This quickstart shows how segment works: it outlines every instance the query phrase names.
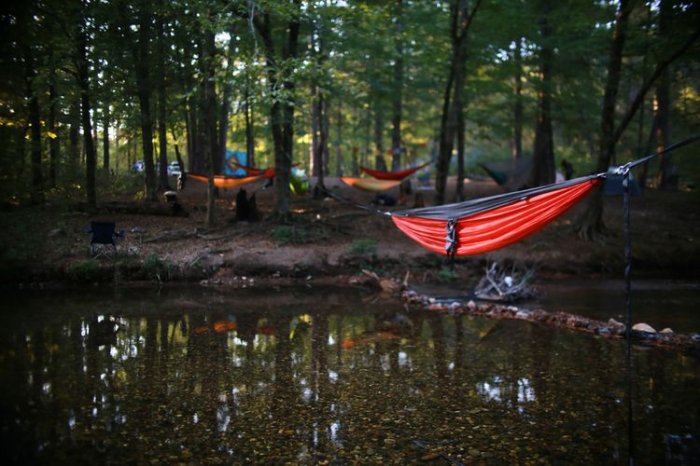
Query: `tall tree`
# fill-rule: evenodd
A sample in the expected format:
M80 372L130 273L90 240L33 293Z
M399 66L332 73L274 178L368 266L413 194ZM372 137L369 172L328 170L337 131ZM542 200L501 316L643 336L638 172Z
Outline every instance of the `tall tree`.
M290 174L293 158L294 117L295 107L295 85L294 74L298 52L301 14L301 0L280 1L280 10L273 11L271 4L269 9L249 13L253 16L255 28L262 38L265 54L269 90L273 100L270 109L270 123L274 147L276 176L275 183L275 213L282 218L289 216ZM274 19L280 19L284 24L281 30L281 49L274 44L279 30L273 24Z
M644 100L646 94L654 83L674 60L683 55L700 36L700 29L695 29L684 41L679 47L657 62L654 70L649 77L645 80L620 120L619 124L615 127L615 113L616 99L621 78L622 58L629 18L634 7L634 0L621 0L617 13L613 29L613 35L609 53L605 91L603 101L601 123L601 132L598 151L596 172L605 172L614 158L617 143ZM595 238L606 231L603 219L603 198L602 190L598 189L588 199L587 208L575 223L574 228L582 238L590 239Z
M539 4L540 10L540 19L539 17L541 42L540 51L540 80L538 92L538 107L533 156L533 167L530 182L531 187L551 183L555 181L554 147L553 142L552 115L552 63L554 56L552 43L552 31L550 15L552 9L551 0L540 0Z
M513 48L513 60L515 71L513 79L514 83L513 129L513 138L511 154L513 158L516 162L522 158L523 118L523 61L522 57L523 37L518 37L514 43Z
M439 143L439 154L436 166L436 193L435 200L437 204L445 203L446 183L456 134L459 128L460 114L463 110L463 94L466 75L467 34L482 1L477 0L470 13L467 0L452 0L450 4L450 35L452 48L451 52L450 67L443 99Z
M96 208L97 203L96 190L96 163L97 157L94 142L92 137L91 104L90 83L88 49L88 26L90 22L87 11L87 6L82 0L78 0L80 7L75 29L76 42L75 61L77 73L78 86L80 90L80 106L81 124L83 131L83 145L85 153L86 187L86 200L89 208Z
M670 107L671 70L667 67L661 74L656 87L655 105L655 123L654 128L657 151L661 152L669 144L670 138L670 123L669 119ZM672 160L672 154L661 154L659 167L658 182L659 187L664 190L676 190L678 187L678 179L675 175L676 170ZM659 6L658 25L659 35L662 40L668 41L671 30L672 10L673 6L671 0L661 0Z
M157 97L158 119L159 163L160 169L158 175L158 189L164 191L169 189L169 183L167 169L168 162L167 143L167 100L166 96L167 92L166 67L166 40L164 22L165 11L163 0L159 0L157 4L158 10L155 15L156 19L157 49Z
M395 51L393 71L393 92L392 139L392 170L399 170L401 167L401 156L402 152L401 133L403 95L404 75L404 64L403 37L404 31L403 20L403 0L396 0L395 27Z

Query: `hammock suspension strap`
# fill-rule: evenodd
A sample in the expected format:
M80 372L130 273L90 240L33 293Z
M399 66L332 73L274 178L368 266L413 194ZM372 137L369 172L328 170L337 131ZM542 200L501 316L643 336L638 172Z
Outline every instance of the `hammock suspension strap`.
M449 258L453 258L456 252L458 247L457 224L457 218L451 218L447 220L446 229L446 236L445 240L446 242L445 246L446 254Z

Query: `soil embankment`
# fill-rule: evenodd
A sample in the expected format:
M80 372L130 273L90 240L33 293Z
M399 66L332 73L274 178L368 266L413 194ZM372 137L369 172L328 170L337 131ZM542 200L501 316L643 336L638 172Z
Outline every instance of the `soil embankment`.
M206 196L202 185L190 181L186 190L179 192L177 201L185 215L167 215L170 210L164 199L159 205L148 205L128 199L105 199L97 213L89 214L73 206L6 207L0 214L3 226L0 230L0 274L4 284L53 283L59 282L206 280L210 283L234 285L295 280L356 281L364 268L385 276L402 278L408 273L414 282L457 282L462 285L477 279L489 261L507 261L531 265L547 276L598 275L621 276L623 269L622 198L612 197L605 199L605 218L608 234L597 241L583 241L573 232L572 223L585 207L583 202L535 235L519 243L491 253L458 259L453 269L446 269L442 257L427 251L398 231L387 217L375 215L332 199L316 200L309 195L294 197L291 204L293 218L287 222L272 220L274 193L257 185L248 185L248 193L255 192L262 219L256 222L235 222L235 191L222 191L216 205L216 224L210 228L205 225ZM649 192L632 200L633 267L636 274L648 276L697 276L700 192ZM119 240L117 254L92 258L89 252L90 235L85 231L91 220L98 219L113 221L126 234ZM500 192L493 182L469 181L464 186L469 199ZM373 195L352 190L331 180L329 184L341 195L362 203L371 202ZM414 197L409 195L401 204L386 209L413 208Z

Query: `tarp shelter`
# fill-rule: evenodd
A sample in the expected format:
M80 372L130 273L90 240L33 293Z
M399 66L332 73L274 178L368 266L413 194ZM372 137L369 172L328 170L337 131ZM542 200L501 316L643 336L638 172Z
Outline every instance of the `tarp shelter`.
M244 177L248 176L247 172L243 169L237 166L236 164L246 166L248 165L248 158L246 152L230 150L226 150L223 171L223 176Z
M603 193L607 196L621 196L625 193L622 184L624 177L623 175L608 171L603 186ZM629 176L630 190L630 194L633 196L637 196L641 195L641 189L636 179L631 172Z

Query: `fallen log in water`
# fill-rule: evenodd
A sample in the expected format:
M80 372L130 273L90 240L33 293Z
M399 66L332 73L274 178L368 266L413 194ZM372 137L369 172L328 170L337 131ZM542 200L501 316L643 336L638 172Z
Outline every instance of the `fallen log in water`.
M540 309L533 310L511 305L507 305L489 302L462 301L455 299L438 299L407 288L401 292L401 299L410 306L414 306L433 311L443 311L454 313L498 319L506 319L530 321L558 328L597 335L608 338L624 338L626 334L626 328L624 324L612 319L606 322L578 315L562 312L551 312ZM668 331L656 332L645 324L637 324L632 327L632 338L635 343L651 346L661 347L694 355L700 358L700 334L696 333L688 335L675 333Z

